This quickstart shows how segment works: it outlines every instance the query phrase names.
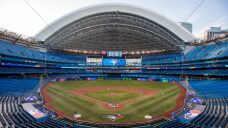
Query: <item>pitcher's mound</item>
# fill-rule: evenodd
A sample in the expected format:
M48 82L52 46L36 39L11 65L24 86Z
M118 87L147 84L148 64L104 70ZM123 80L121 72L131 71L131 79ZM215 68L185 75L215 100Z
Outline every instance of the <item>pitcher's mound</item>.
M118 95L120 94L116 93L110 92L112 93L106 94L111 97L120 96Z

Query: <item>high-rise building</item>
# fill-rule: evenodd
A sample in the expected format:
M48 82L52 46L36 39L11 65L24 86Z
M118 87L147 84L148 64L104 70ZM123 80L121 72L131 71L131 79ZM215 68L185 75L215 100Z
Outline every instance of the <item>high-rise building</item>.
M192 33L192 24L187 22L178 22L179 24L191 33Z
M222 26L218 27L210 27L210 29L209 29L205 31L204 31L203 35L203 39L208 39L220 37L225 34L228 33L228 29L222 30L221 27Z

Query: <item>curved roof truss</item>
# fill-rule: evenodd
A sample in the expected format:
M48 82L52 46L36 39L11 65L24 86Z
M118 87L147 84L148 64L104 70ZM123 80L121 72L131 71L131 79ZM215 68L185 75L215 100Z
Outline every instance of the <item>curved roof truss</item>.
M73 12L59 19L53 23L47 28L43 29L36 37L37 38L45 41L45 43L49 48L56 49L75 49L95 51L110 50L140 51L145 50L181 50L178 46L183 45L185 41L193 40L195 38L191 34L181 27L169 19L157 13L137 7L127 5L117 4L113 4L109 5L98 5L91 7L85 8L78 11Z

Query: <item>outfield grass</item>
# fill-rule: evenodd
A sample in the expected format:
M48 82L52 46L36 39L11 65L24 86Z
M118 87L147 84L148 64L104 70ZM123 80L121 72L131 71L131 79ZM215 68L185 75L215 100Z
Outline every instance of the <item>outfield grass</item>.
M150 114L154 117L159 115L170 110L175 107L177 97L178 97L181 91L176 85L169 83L152 82L134 81L135 80L128 81L124 81L99 80L95 81L76 81L58 82L54 82L50 84L52 84L48 89L48 95L51 97L53 106L59 109L67 114L72 118L75 111L83 115L81 119L97 121L110 122L109 119L104 118L105 115L110 114L120 114L124 115L124 118L116 121L117 122L136 121L144 119L144 115ZM68 92L71 90L78 89L86 87L94 87L96 86L118 86L137 87L149 89L153 90L157 90L160 92L164 92L165 94L160 93L154 96L149 95L139 99L135 99L134 102L125 105L124 109L114 111L110 110L104 109L99 103L93 102L77 95ZM133 93L122 91L118 91L115 93L120 93L120 97L111 100L122 101L140 96L140 93ZM102 91L98 94L92 93L85 95L93 97L97 99L108 101L110 100L106 96L108 91Z

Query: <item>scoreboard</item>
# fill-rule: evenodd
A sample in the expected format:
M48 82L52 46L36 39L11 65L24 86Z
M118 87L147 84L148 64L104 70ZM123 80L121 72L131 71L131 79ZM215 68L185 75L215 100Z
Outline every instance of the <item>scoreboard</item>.
M122 57L122 51L107 51L107 57Z

